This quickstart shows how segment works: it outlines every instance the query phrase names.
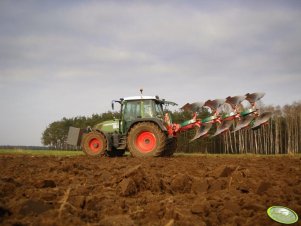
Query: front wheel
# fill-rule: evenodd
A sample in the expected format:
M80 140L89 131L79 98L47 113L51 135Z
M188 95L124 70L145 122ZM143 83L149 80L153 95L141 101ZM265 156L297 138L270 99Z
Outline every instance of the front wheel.
M85 153L90 156L101 156L105 154L107 143L105 136L101 133L96 131L93 131L86 134L84 134L82 142L82 148Z
M166 144L166 134L155 124L151 122L142 122L133 126L130 131L128 135L127 140L128 148L131 154L135 157L159 156L163 154Z

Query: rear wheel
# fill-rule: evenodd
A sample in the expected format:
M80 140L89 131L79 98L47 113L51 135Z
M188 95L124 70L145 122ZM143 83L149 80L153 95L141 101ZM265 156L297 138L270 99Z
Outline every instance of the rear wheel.
M128 135L127 140L128 148L132 155L136 157L157 156L162 156L166 145L166 134L155 124L151 122L143 122L137 124L132 127Z
M107 142L105 137L102 133L95 131L93 131L88 133L83 136L82 144L82 148L85 153L90 156L101 156L105 154L105 151L107 146Z

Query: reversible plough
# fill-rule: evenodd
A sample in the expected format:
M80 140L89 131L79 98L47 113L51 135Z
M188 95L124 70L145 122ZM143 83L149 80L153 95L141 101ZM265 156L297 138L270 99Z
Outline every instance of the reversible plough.
M250 128L254 130L258 129L263 125L267 124L272 115L272 112L264 112L260 114L259 110L256 105L256 102L260 100L265 94L263 93L248 93L244 96L230 96L225 99L208 100L205 102L200 102L188 103L181 108L182 110L194 112L194 117L189 121L185 122L181 124L172 125L168 128L173 127L173 132L184 131L196 127L198 128L195 135L191 140L192 141L202 137L207 136L209 132L214 124L216 125L216 132L210 137L214 137L229 131L233 128L232 131L233 133L242 129ZM203 119L198 119L198 113L202 111L202 108L208 108L211 115ZM246 109L242 107L242 101L248 101L250 106Z

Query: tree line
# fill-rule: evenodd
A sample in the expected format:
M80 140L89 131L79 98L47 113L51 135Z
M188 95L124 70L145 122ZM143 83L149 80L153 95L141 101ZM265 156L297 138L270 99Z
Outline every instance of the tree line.
M46 146L50 147L50 149L65 150L75 150L79 148L77 147L71 146L66 143L69 127L71 126L79 128L86 128L89 126L93 126L100 122L113 119L115 117L119 118L119 113L114 113L109 111L109 112L104 113L100 114L94 114L90 117L80 116L72 118L64 118L58 121L53 122L47 126L47 127L42 134L41 143Z
M290 154L301 153L301 101L289 105L273 107L275 106L262 107L261 111L269 111L274 113L268 125L263 126L257 130L246 129L238 131L234 133L228 132L213 138L207 137L199 139L193 142L189 142L196 132L193 130L187 131L178 135L178 152L182 152L193 153L193 152L235 154L241 153L264 154ZM78 149L78 147L74 147L66 144L66 140L70 126L81 128L85 128L88 126L93 126L98 123L107 120L113 119L113 117L119 118L120 114L116 112L107 112L100 114L94 114L90 117L81 116L72 118L64 118L58 121L52 122L45 130L42 134L42 144L53 149ZM174 122L178 123L191 118L191 113L183 111L176 111L171 113ZM203 112L204 117L209 112ZM214 133L214 127L210 133Z
M301 153L301 101L281 107L277 106L277 107L272 106L264 107L260 110L273 112L273 115L268 124L260 127L260 129L256 130L248 129L240 130L234 133L228 132L213 138L203 138L189 144L189 139L194 136L194 131L188 131L180 135L179 140L179 146L178 151L185 152L194 152L232 154L248 153L255 154L294 154Z

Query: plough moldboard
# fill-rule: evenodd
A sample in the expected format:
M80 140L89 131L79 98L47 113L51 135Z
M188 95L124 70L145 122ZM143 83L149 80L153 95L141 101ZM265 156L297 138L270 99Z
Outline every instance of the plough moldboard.
M179 132L189 130L193 128L197 128L195 136L190 140L191 142L202 137L207 136L213 137L228 132L234 132L248 128L255 130L259 128L263 125L267 124L272 115L272 112L265 112L261 113L257 107L257 102L264 97L265 93L260 93L248 93L242 96L229 96L225 99L219 99L209 100L202 102L186 103L181 109L185 111L189 111L193 113L193 117L192 119L180 124L173 124L168 121L168 116L164 117L168 125L170 134L176 134ZM205 118L199 118L200 113L205 109L211 114ZM247 102L248 107L243 107L243 102ZM212 131L215 127L215 131L209 136L209 131Z

